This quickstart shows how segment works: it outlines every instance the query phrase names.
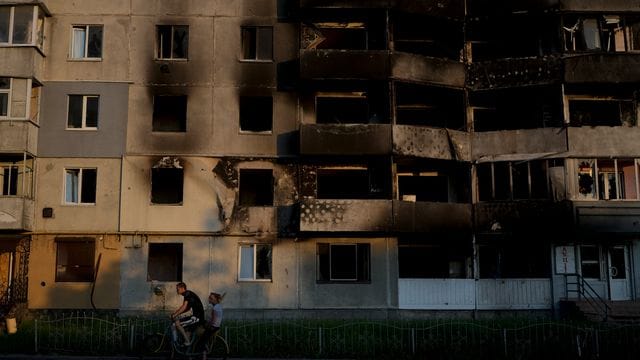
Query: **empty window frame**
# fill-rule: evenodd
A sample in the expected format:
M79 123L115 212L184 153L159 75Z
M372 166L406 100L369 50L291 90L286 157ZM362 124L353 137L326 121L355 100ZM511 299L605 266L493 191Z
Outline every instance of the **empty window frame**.
M356 92L347 94L321 94L317 95L315 100L316 114L316 123L321 124L363 124L380 122L380 119L375 120L373 113L370 120L370 111L368 98L366 93L362 92Z
M155 95L153 99L153 106L152 129L155 132L186 132L187 126L187 95Z
M183 245L180 243L149 243L147 281L166 281L177 282L182 281L183 261Z
M2 186L2 191L1 195L6 196L14 196L18 194L18 180L19 170L18 166L10 165L5 165L0 162L0 183Z
M462 91L403 83L396 83L395 88L396 98L395 102L396 118L396 123L403 125L418 125L447 128L466 131L464 99Z
M242 42L242 59L249 61L273 61L273 28L270 26L245 26L241 28Z
M601 279L601 255L599 246L595 245L582 245L579 247L580 251L580 266L581 274L584 278L597 279Z
M42 46L43 34L44 14L40 8L36 6L0 6L0 44L9 45L33 45ZM34 32L37 36L33 36Z
M183 60L188 59L189 35L189 26L183 25L157 25L157 49L156 58L163 60Z
M68 95L68 106L67 129L85 129L94 130L98 128L99 110L99 103L100 97L97 95Z
M240 244L239 250L238 281L270 281L272 278L272 244Z
M505 243L480 244L478 252L478 262L480 278L548 278L551 273L551 255L548 247L543 245L528 246L524 246L520 243L516 244L503 242Z
M339 244L317 243L317 282L370 282L371 278L370 271L370 244L366 243L350 244Z
M65 193L64 204L95 204L96 200L97 169L93 168L67 168L65 171Z
M427 242L423 239L407 240L409 239L399 239L398 250L398 269L400 278L472 278L472 248L467 242L454 240L448 243L435 243L432 241Z
M589 98L569 96L568 103L569 117L571 126L635 126L637 122L637 112L635 102L631 99L595 98Z
M33 175L33 158L23 158L23 156L12 156L8 157L0 158L0 195L5 196L16 196L31 197L32 193Z
M595 200L638 200L638 175L639 165L635 159L577 159L577 181L578 199ZM593 176L597 173L597 179Z
M565 50L572 52L591 51L621 52L639 50L638 45L638 34L640 30L638 18L634 17L624 17L617 15L585 16L574 16L570 15L563 18L564 26L564 36Z
M387 198L389 190L389 186L387 176L388 174L382 166L378 167L372 166L368 168L322 168L317 170L316 178L317 196L318 199L358 199Z
M273 105L273 100L271 96L241 96L239 100L239 116L240 130L248 132L272 132Z
M75 59L100 59L102 56L103 25L73 25L72 30L71 41L70 58Z
M56 273L55 282L90 282L94 281L95 238L56 238Z
M10 108L11 78L5 77L0 77L0 117L7 117L10 112Z
M273 197L274 188L273 171L270 169L240 169L239 194L239 202L240 206L273 206Z
M155 167L151 169L151 204L170 205L182 205L183 199L183 189L184 179L183 168L177 167Z
M364 22L320 22L303 26L302 31L303 37L301 40L301 47L304 49L322 49L345 50L365 50L369 48L369 36L368 31Z
M533 161L507 162L484 163L478 164L476 168L476 174L478 181L478 195L480 201L503 200L536 199L548 199L551 186L548 174L548 164L546 160L535 160Z
M436 171L430 172L408 173L402 173L398 174L398 185L399 199L406 201L420 201L445 202L449 202L449 178L440 174Z

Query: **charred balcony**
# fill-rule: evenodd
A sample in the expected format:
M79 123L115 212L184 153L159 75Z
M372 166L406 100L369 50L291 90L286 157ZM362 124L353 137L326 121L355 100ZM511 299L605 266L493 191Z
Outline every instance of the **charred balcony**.
M300 153L303 155L386 155L391 153L391 125L387 124L303 124L300 129Z
M364 9L388 9L415 13L436 14L440 16L455 17L464 17L464 4L463 0L422 0L418 1L414 0L367 0L363 1L359 0L299 0L299 8L303 10L309 10L327 8L341 8Z
M480 234L527 234L536 233L550 229L557 229L560 231L569 231L573 222L572 206L569 201L556 202L549 200L528 200L526 201L515 201L483 202L474 204L475 216L475 225L476 231Z
M580 201L574 201L573 206L575 214L575 223L577 232L586 234L601 233L612 233L621 235L630 234L637 235L640 231L640 224L637 220L640 215L640 201L610 202L594 201L590 202Z

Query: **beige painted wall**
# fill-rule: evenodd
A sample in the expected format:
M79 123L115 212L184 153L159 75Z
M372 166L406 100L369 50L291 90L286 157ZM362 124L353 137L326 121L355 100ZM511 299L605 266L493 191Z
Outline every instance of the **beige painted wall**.
M34 235L31 242L29 270L29 291L28 306L32 309L49 308L72 309L87 309L92 308L91 301L91 294L92 282L55 282L56 266L56 255L57 247L54 235ZM97 235L95 243L95 257L96 263L100 254L102 255L93 297L96 308L101 309L115 309L119 307L120 268L119 264L121 253L120 239L115 235Z
M72 158L37 158L36 163L36 204L35 208L36 218L36 231L63 231L80 232L84 231L97 232L107 232L116 231L118 227L120 192L120 159ZM70 205L64 204L65 187L64 189L65 168L97 168L97 177L96 200L95 205ZM42 218L42 210L45 206L53 208L53 218Z

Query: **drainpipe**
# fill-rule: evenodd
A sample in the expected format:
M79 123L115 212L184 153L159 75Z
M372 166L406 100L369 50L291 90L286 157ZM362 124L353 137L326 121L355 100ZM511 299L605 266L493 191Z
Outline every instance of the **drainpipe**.
M92 307L94 310L98 310L97 309L94 302L94 295L96 280L97 282L98 273L100 265L102 253L100 253L97 260L94 273L94 278L92 282L92 286L91 290L90 299Z

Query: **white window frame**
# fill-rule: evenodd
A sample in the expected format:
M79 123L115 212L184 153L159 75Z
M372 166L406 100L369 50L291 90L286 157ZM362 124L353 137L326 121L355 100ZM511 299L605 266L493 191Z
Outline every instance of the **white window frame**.
M273 264L271 267L271 277L267 279L256 278L257 252L258 246L265 246L270 247L271 251L271 263L273 260L273 248L272 244L262 243L241 243L238 247L238 282L272 282L273 278ZM252 277L242 277L242 266L243 262L242 251L243 248L252 248Z
M186 25L174 24L160 24L156 26L155 36L156 48L155 56L156 60L175 61L187 61L189 58L189 44L190 30L190 26ZM174 33L174 27L187 27L187 52L186 57L178 57L174 58L173 55ZM160 27L171 27L171 57L162 57L163 51L162 42L159 38L159 33Z
M93 206L97 203L86 203L82 202L82 185L83 181L82 179L84 170L96 170L96 181L95 186L96 198L97 200L97 168L93 167L67 167L69 168L64 168L63 177L64 190L62 195L63 195L63 205L86 206ZM77 187L75 192L77 201L75 202L67 202L67 192L68 186L72 186L67 183L67 172L78 170L78 176Z
M104 38L104 29L103 25L99 24L87 24L85 25L72 25L71 30L71 38L69 50L69 60L90 60L97 61L102 60L102 51L103 39L101 39L100 57L88 57L89 33L89 27L99 27L103 28L102 35ZM83 56L79 57L74 57L74 50L76 34L76 29L83 29L85 36L84 41Z
M42 48L40 44L36 44L36 39L38 36L38 18L39 12L38 6L32 6L32 21L31 38L29 43L21 44L14 44L13 42L15 11L16 6L6 6L10 8L9 23L9 28L7 42L0 42L0 46L13 46L17 47L22 46L38 46L38 48ZM24 5L19 7L25 7Z
M66 130L70 130L74 131L81 130L97 130L98 126L93 127L89 127L86 125L87 117L87 102L89 98L98 98L98 119L96 119L96 123L99 124L100 104L100 95L90 95L72 94L67 95L67 105ZM69 121L70 99L71 96L82 96L82 113L81 115L82 119L82 123L80 128L69 127Z
M13 78L9 77L4 77L8 79L9 79L9 85L8 89L0 89L0 94L7 94L7 114L5 115L0 114L0 118L9 118L11 114L11 101L12 95L11 97L12 91L11 93Z

